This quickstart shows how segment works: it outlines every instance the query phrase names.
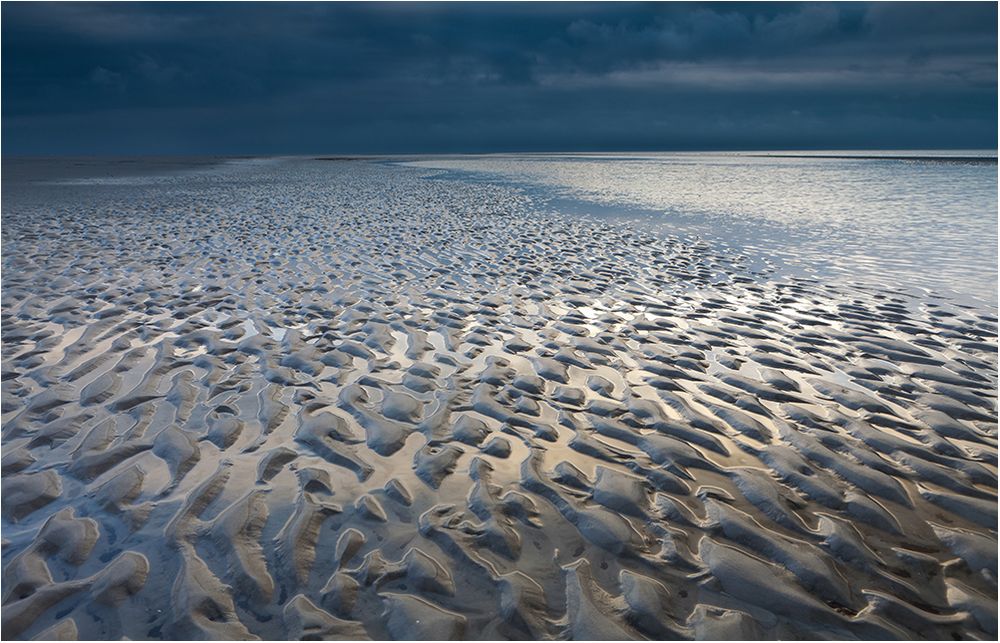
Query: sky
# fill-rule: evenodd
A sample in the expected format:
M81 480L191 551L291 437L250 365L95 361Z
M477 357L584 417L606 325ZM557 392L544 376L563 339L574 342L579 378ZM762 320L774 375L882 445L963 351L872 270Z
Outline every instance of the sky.
M459 153L530 151L997 148L997 3L443 3L2 3L2 15L2 154L7 155L187 155Z

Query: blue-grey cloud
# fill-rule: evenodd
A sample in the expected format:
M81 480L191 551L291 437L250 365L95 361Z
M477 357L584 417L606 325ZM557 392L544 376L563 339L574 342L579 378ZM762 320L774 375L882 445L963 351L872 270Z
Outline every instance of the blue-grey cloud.
M995 3L695 3L336 4L314 3L5 3L2 7L3 153L370 153L566 149L644 149L836 147L995 147L997 138L997 7Z

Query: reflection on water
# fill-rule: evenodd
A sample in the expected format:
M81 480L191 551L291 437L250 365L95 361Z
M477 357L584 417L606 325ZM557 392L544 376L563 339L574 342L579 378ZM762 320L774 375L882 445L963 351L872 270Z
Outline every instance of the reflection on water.
M492 179L521 182L534 188L560 208L571 208L567 199L602 206L589 209L591 213L630 217L673 233L691 233L771 254L783 264L805 272L908 289L913 288L949 292L995 304L997 299L997 169L994 152L934 152L739 154L720 153L581 155L525 155L423 159L410 165L470 172Z

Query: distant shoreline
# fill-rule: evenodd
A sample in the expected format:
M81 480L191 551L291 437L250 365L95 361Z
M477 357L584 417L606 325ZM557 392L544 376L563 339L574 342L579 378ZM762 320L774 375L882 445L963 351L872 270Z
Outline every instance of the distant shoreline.
M997 157L977 156L941 156L919 155L829 155L807 154L746 154L742 156L754 158L793 158L816 159L865 160L884 160L957 163L997 164Z
M348 153L297 152L250 154L122 154L96 155L56 154L37 155L33 154L0 154L0 159L5 163L72 161L83 163L133 164L139 162L157 162L167 164L190 162L291 158L325 161L456 157L534 156L578 156L693 155L723 155L750 158L799 158L864 159L984 162L997 163L998 153L993 149L945 149L903 150L894 149L850 150L748 150L728 149L683 150L513 150L509 151L425 152Z

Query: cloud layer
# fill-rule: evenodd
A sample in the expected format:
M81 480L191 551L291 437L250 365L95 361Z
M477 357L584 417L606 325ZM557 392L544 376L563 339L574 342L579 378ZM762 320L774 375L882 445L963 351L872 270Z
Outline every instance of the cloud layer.
M471 4L5 3L2 8L3 153L8 154L209 154L462 152L525 150L996 147L997 135L997 4L990 3L573 4Z

